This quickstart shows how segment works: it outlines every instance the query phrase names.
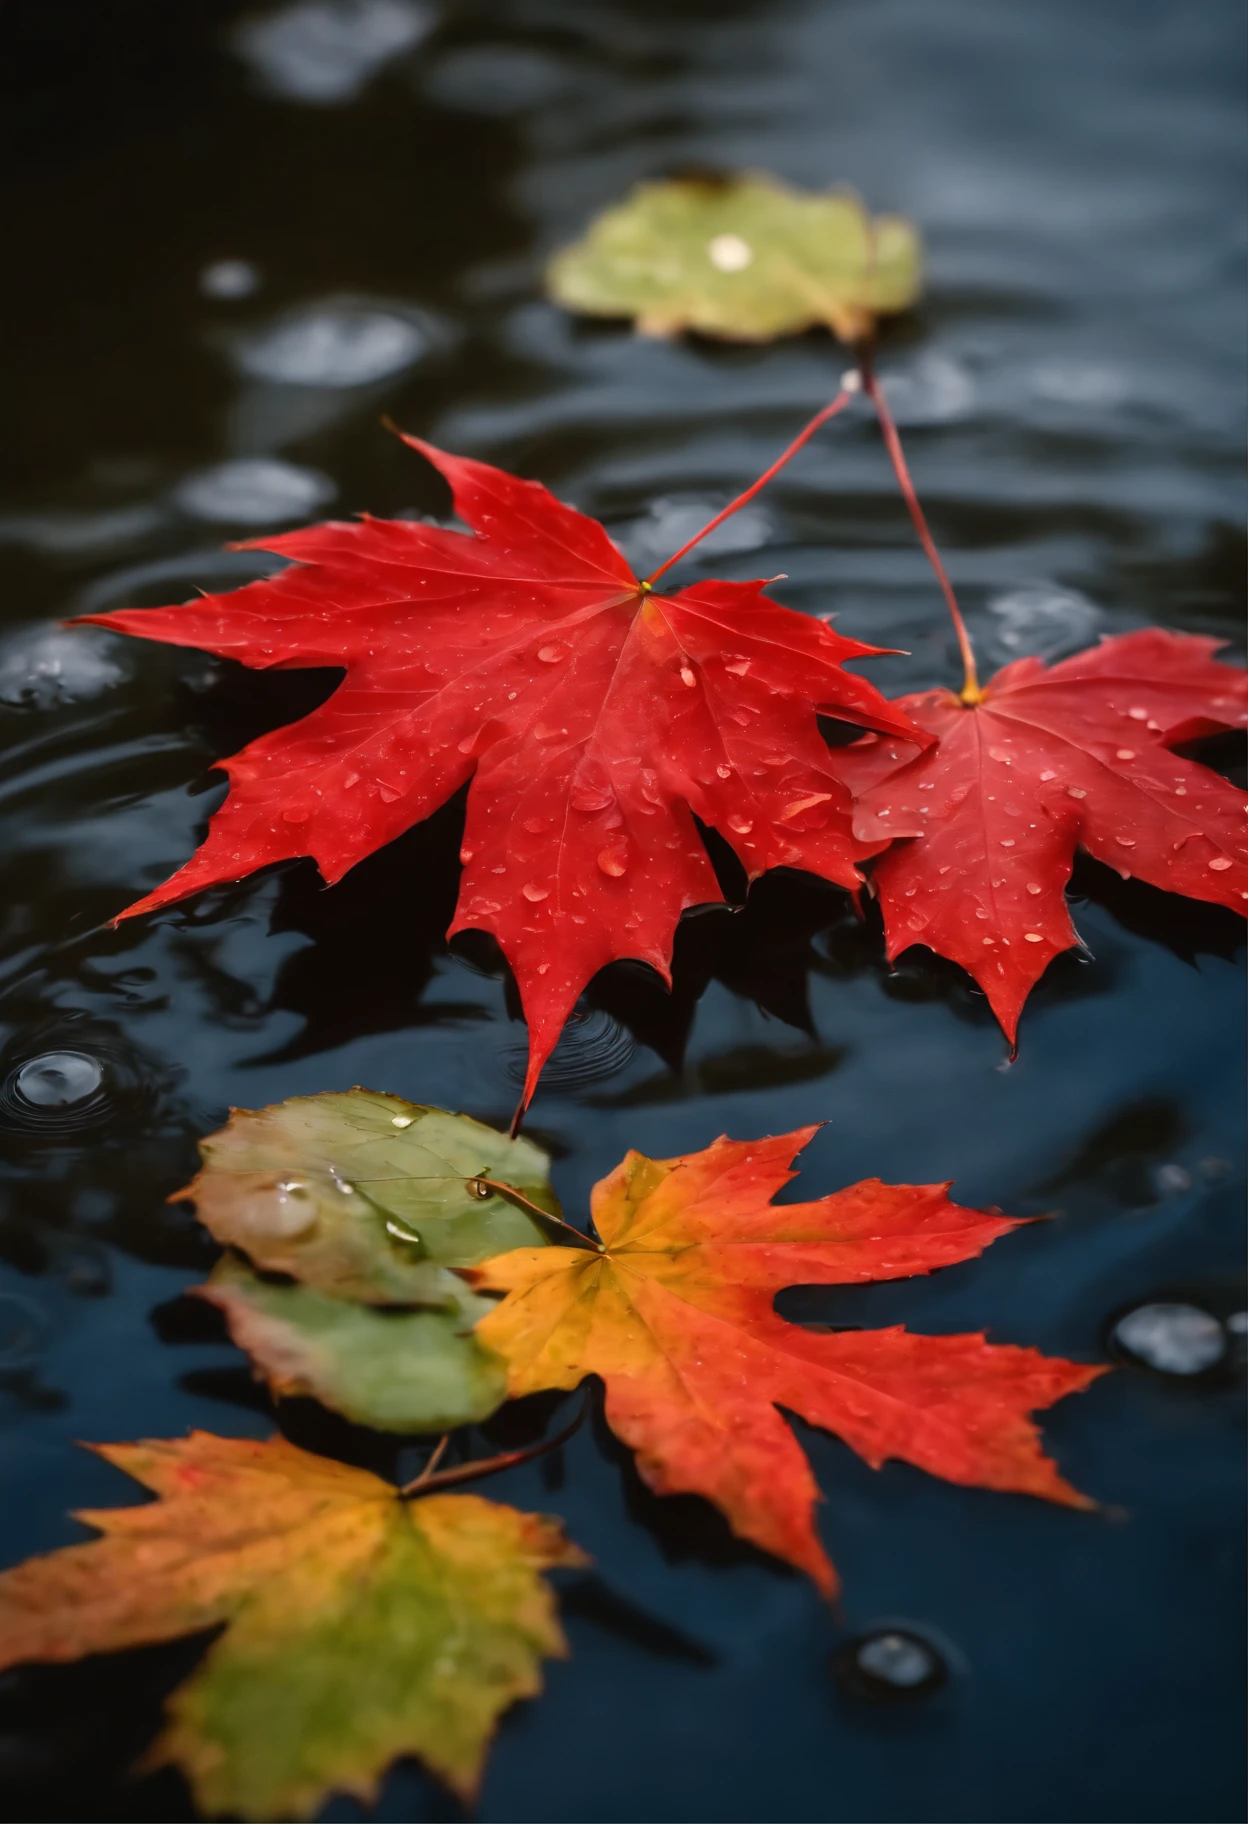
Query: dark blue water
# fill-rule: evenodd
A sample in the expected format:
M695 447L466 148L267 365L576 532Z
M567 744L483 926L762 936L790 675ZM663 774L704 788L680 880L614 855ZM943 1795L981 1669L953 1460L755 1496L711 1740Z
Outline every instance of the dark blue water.
M105 921L187 856L220 792L212 760L309 705L322 685L54 626L82 608L174 600L257 572L222 542L328 511L439 511L438 484L378 418L542 479L656 561L761 468L833 387L845 358L818 335L759 350L651 343L563 316L539 296L543 258L635 180L696 162L768 168L805 185L849 179L873 205L915 215L930 247L929 296L880 353L917 479L985 660L1056 653L1149 621L1239 639L1242 609L1243 41L1239 6L1130 0L516 0L359 10L329 72L298 36L255 34L247 7L194 0L47 1L1 13L6 420L0 524L4 1076L49 1050L103 1061L103 1087L75 1105L1 1106L0 1349L5 1563L82 1536L67 1510L127 1500L134 1489L72 1440L271 1429L272 1416L240 1357L180 1294L212 1259L186 1210L164 1205L227 1107L358 1082L502 1121L513 1107L525 1036L495 957L441 944L455 892L455 806L325 892L302 864L111 932ZM830 1437L804 1436L827 1497L823 1532L847 1584L839 1620L795 1574L735 1544L709 1508L648 1496L601 1427L489 1491L560 1512L599 1568L567 1592L574 1657L502 1726L479 1814L487 1820L1228 1820L1242 1815L1242 1416L1233 1329L1221 1364L1184 1378L1128 1364L1044 1422L1066 1473L1113 1511L1096 1518L943 1485L900 1465L874 1474ZM785 1297L806 1320L963 1330L1097 1360L1123 1311L1160 1298L1225 1318L1242 1309L1243 987L1238 920L1081 864L1072 891L1091 959L1061 958L1032 999L1013 1068L981 996L923 951L892 972L839 893L798 875L766 880L745 912L698 918L681 933L674 995L626 965L596 982L532 1109L571 1211L630 1144L655 1155L822 1120L801 1184L814 1195L861 1176L957 1180L961 1199L1059 1216L930 1281ZM866 413L828 428L699 572L789 574L781 599L916 656L874 668L889 690L954 679L952 640ZM124 1778L195 1645L7 1677L0 1689L0 1768L15 1818L189 1817L178 1777ZM844 1671L847 1642L891 1623L930 1643L948 1668L940 1688L893 1707ZM390 1446L292 1407L281 1421L299 1440L386 1468ZM384 1789L384 1819L454 1818L454 1803L408 1765Z

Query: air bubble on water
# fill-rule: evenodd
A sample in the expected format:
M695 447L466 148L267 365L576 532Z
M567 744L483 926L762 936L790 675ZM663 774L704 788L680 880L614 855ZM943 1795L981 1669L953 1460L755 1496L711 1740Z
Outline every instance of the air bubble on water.
M334 483L322 473L269 457L254 457L225 462L189 475L172 491L174 504L188 516L212 523L258 526L276 524L311 515L334 498L337 491Z
M927 1646L913 1637L893 1632L888 1632L866 1638L857 1649L858 1665L873 1677L903 1689L912 1689L932 1676L937 1664L935 1656Z
M1158 1372L1182 1378L1201 1374L1221 1361L1227 1349L1224 1328L1211 1313L1193 1304L1160 1302L1141 1305L1118 1320L1113 1332L1114 1341L1130 1356Z
M258 289L260 282L259 270L247 260L227 258L211 262L202 269L199 276L199 289L203 295L220 300L236 300L249 296Z
M429 343L426 333L411 317L364 303L330 302L294 309L263 330L240 339L234 352L237 365L247 377L292 386L338 389L370 385L410 366L424 353Z
M84 701L118 685L127 675L121 664L108 655L114 644L107 635L58 628L12 636L0 646L0 702L23 708L50 708L59 703Z
M836 1656L835 1667L837 1681L845 1695L884 1704L912 1701L928 1696L944 1683L948 1675L946 1660L933 1644L905 1627L881 1627L848 1643Z
M1225 1329L1233 1335L1238 1336L1248 1335L1248 1310L1240 1310L1229 1315L1225 1322Z
M104 1083L104 1069L96 1059L82 1053L66 1051L46 1053L31 1059L21 1066L14 1080L15 1093L29 1105L38 1108L67 1108L82 1103L98 1093Z
M418 45L434 23L429 9L413 0L298 0L275 12L244 19L233 32L232 46L269 92L281 98L322 106L350 102L388 61Z

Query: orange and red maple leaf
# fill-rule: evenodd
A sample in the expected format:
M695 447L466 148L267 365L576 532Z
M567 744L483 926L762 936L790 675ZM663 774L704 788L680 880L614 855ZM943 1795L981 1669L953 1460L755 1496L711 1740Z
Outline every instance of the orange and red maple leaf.
M777 1205L770 1200L793 1176L789 1163L816 1130L752 1142L718 1141L702 1152L659 1162L633 1152L593 1191L592 1211L602 1251L554 1246L516 1250L467 1271L475 1285L508 1294L475 1333L507 1361L511 1396L575 1386L590 1373L603 1378L608 1424L635 1451L641 1476L659 1493L697 1493L716 1503L739 1535L806 1571L827 1594L837 1582L813 1522L818 1492L807 1457L778 1407L837 1434L874 1467L897 1458L955 1482L1088 1505L1044 1454L1029 1414L1094 1381L1105 1370L989 1342L981 1335L923 1336L902 1328L821 1334L785 1321L773 1309L774 1294L786 1286L852 1284L906 1277L973 1258L1017 1223L951 1203L944 1185L904 1186L868 1180L813 1202Z

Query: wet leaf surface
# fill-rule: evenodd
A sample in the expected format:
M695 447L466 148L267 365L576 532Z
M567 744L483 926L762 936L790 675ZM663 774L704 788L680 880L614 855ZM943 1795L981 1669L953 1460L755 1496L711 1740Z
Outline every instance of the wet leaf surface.
M822 324L850 344L870 334L878 317L905 310L917 300L922 282L919 235L910 222L895 216L872 218L857 198L846 192L802 193L764 176L705 177L643 185L592 223L583 239L554 257L547 274L551 296L570 309L598 315L634 317L643 333L665 336L686 329L734 340L763 341Z

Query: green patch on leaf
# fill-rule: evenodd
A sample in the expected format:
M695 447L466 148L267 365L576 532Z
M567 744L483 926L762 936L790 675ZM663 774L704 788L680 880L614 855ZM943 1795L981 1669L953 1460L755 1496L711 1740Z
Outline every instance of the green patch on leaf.
M506 1184L539 1208L558 1216L546 1155L528 1139L511 1139L472 1119L363 1089L288 1099L259 1111L235 1110L225 1128L201 1142L202 1168L185 1193L216 1240L241 1253L259 1273L286 1275L297 1284L272 1283L234 1258L221 1263L201 1294L224 1309L233 1336L278 1394L308 1394L361 1423L389 1430L430 1432L484 1419L505 1397L505 1378L496 1360L470 1333L486 1306L454 1271L517 1248L545 1245L547 1237L531 1213L475 1182L482 1177Z
M396 1432L440 1432L483 1420L496 1410L506 1396L506 1365L471 1336L472 1325L492 1308L492 1301L473 1294L455 1274L444 1274L457 1290L445 1309L378 1307L334 1297L308 1287L262 1279L236 1258L225 1257L198 1294L224 1311L233 1341L251 1356L277 1395L312 1397L358 1423Z
M848 344L870 335L877 317L907 309L921 291L921 249L916 229L902 216L871 217L850 192L802 193L762 175L722 181L688 179L641 185L622 203L597 218L582 241L556 255L547 273L551 296L569 308L596 315L634 317L642 333L668 335L687 329L734 340L763 341L824 324Z

